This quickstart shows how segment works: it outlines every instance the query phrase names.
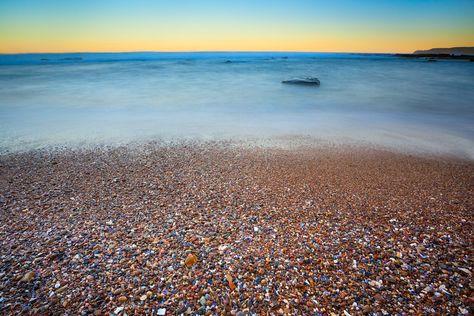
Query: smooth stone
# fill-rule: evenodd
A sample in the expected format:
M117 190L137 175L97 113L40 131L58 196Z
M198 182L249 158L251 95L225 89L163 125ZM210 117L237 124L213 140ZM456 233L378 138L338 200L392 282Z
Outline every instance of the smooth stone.
M164 316L166 313L166 308L161 308L157 310L157 315L162 316Z
M310 85L317 86L321 85L320 84L320 80L314 77L303 77L301 78L294 78L287 80L283 80L282 83L287 84Z
M26 273L21 280L23 282L29 282L34 279L35 275L35 272L33 271L29 271L31 272Z
M125 296L120 296L118 299L119 302L122 303L126 302L127 301L127 297Z

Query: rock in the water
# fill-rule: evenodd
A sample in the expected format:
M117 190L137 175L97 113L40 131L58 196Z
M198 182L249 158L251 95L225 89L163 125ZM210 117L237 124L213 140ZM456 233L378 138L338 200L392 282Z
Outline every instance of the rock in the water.
M301 78L294 78L287 80L282 81L282 83L287 84L310 85L320 86L320 80L314 77L303 77Z
M162 316L166 314L166 309L164 308L160 308L159 310L158 308L157 315L158 315Z

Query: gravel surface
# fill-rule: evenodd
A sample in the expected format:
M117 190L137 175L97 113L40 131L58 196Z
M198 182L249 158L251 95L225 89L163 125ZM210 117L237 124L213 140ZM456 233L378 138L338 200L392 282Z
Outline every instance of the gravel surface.
M43 151L0 155L0 313L93 315L114 314L126 315L219 314L246 315L385 314L467 314L473 312L473 259L474 163L455 159L419 157L372 149L331 147L294 149L246 148L213 143L188 144L177 145Z

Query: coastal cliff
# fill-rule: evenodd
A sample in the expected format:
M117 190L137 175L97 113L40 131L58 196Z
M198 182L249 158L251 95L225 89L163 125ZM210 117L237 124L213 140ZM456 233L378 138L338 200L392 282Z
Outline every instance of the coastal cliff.
M439 54L460 55L469 55L474 56L474 47L454 47L450 48L434 48L426 50L416 50L413 54L417 55L424 54Z
M454 47L450 48L434 48L427 50L417 50L411 54L394 54L398 57L411 58L426 58L428 62L435 61L438 59L454 59L463 60L474 61L474 47Z

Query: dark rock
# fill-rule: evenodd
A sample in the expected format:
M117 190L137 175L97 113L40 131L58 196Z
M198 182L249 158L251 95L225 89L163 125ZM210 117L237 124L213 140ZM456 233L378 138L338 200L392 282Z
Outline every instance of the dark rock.
M310 85L315 86L319 86L320 84L320 80L314 77L302 77L300 78L294 78L287 80L282 81L282 83L287 84Z

